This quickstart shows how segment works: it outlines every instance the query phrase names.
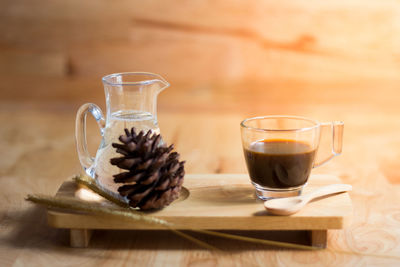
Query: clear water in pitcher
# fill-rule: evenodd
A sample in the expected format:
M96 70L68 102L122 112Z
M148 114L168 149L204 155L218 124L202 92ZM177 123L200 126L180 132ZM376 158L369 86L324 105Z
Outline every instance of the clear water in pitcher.
M126 132L123 132L125 128L131 129L134 126L137 132L142 130L145 132L152 129L153 133L159 134L160 132L156 118L151 113L147 112L131 110L123 110L112 113L107 119L105 128L102 140L96 155L94 169L95 177L98 183L105 189L113 193L117 193L117 189L120 185L114 183L112 176L121 172L121 169L110 164L110 159L114 157L120 157L121 155L116 153L116 149L112 147L112 142L119 142L118 137Z

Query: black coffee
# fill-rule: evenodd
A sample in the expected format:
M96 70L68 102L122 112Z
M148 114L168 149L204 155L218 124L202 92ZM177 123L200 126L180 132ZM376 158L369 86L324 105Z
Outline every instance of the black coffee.
M316 150L309 145L305 143L292 140L280 139L269 139L252 143L248 149L244 149L244 152L248 170L251 180L261 186L272 188L281 188L296 187L305 184L310 174L312 168Z

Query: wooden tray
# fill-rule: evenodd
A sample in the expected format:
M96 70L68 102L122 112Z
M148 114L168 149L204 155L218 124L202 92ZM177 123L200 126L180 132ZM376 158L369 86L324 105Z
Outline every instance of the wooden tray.
M276 216L268 215L264 209L263 202L257 199L247 174L194 174L186 175L184 185L187 190L182 190L180 198L169 206L159 211L146 214L180 225L181 229L245 230L307 230L310 234L311 246L326 247L327 243L327 229L342 229L348 224L353 212L350 196L346 193L342 193L310 203L299 213L289 216ZM48 222L50 226L58 228L66 228L71 230L71 247L84 247L88 246L92 229L166 229L161 226L109 216L77 212L48 209ZM63 196L84 198L88 193L87 189L80 187L71 181L66 181L61 186L56 195ZM337 177L330 175L312 175L304 191L305 193L321 186L341 182ZM102 205L108 205L116 209L121 209L103 199L99 199Z

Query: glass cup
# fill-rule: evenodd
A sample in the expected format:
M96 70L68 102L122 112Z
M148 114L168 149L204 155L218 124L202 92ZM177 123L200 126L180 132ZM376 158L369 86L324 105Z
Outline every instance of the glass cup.
M342 142L344 123L339 121L323 123L307 118L291 116L265 116L245 119L241 123L241 133L243 149L248 171L251 181L255 188L258 198L264 200L272 198L295 196L301 194L301 190L307 183L312 168L317 167L334 157L340 154L342 150ZM329 148L327 153L320 148L321 140L329 140L327 143ZM327 136L329 139L323 138Z

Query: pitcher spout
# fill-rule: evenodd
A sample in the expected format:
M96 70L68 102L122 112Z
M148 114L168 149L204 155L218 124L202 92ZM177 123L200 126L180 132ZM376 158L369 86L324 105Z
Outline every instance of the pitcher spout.
M153 81L155 82L153 83L158 85L158 89L157 91L158 93L169 87L170 85L164 78L159 75L155 74L154 73L155 79Z

